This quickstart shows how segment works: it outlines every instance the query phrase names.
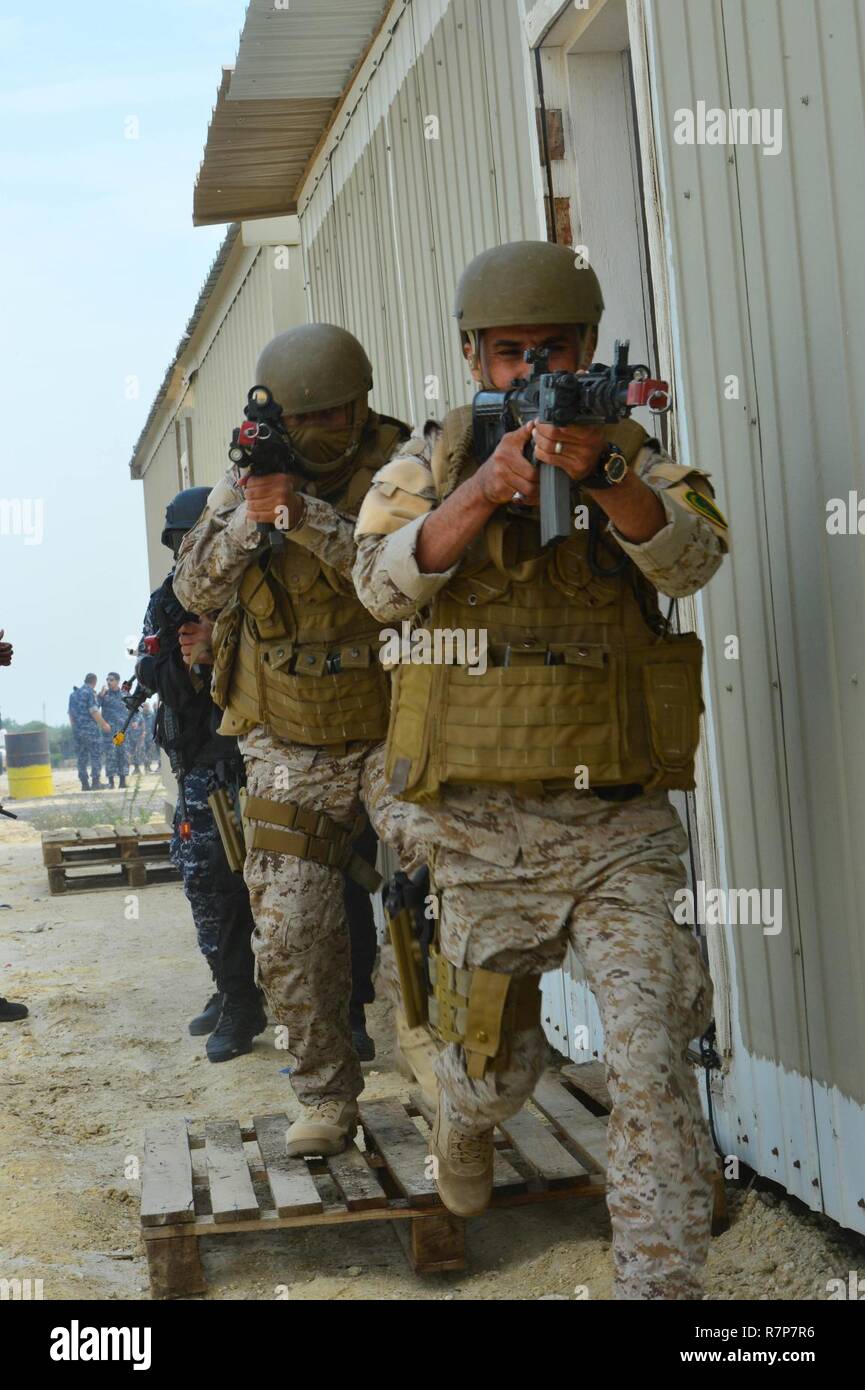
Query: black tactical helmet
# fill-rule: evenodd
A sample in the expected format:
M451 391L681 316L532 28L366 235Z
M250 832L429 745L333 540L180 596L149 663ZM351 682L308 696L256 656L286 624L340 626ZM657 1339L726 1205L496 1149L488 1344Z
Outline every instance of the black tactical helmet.
M166 509L165 525L161 539L163 545L172 548L171 534L175 532L185 533L193 528L204 511L211 489L207 487L192 487L184 490L177 494L168 505Z

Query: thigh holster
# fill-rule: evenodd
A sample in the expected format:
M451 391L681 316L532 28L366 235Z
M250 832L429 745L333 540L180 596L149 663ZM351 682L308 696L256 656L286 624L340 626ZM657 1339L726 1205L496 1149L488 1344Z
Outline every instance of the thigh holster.
M364 828L366 817L361 815L352 827L345 828L324 812L317 812L292 802L275 802L241 792L241 813L247 850L258 850L312 860L322 865L347 874L370 893L376 892L383 881L373 866L353 851L353 843Z
M510 1061L510 1043L516 1033L537 1027L540 1022L540 975L515 976L483 969L466 970L455 967L431 947L429 965L432 990L429 1003L429 1019L435 1033L443 1042L461 1044L466 1054L468 1076L480 1080L488 1068L497 1071L505 1069Z

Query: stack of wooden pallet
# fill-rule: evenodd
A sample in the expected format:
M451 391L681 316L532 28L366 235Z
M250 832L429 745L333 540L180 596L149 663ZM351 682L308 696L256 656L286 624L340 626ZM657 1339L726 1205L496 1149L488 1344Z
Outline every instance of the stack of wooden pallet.
M43 861L47 868L51 894L121 887L140 888L149 884L176 881L181 875L170 861L168 852L173 829L163 822L135 826L131 824L99 825L84 829L69 828L42 832ZM102 871L93 873L94 866Z

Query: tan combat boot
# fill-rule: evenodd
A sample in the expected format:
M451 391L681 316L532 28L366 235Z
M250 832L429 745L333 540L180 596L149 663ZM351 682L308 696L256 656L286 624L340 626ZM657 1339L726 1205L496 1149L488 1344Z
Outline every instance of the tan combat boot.
M342 1152L353 1139L358 1125L359 1114L356 1102L333 1099L302 1107L301 1114L288 1129L286 1141L286 1154L290 1157L301 1157L317 1155L333 1155Z
M465 1217L481 1214L489 1204L493 1186L493 1162L494 1158L493 1129L479 1136L469 1135L453 1126L443 1114L440 1100L431 1139L432 1156L437 1160L435 1178L437 1188L442 1201L454 1215Z

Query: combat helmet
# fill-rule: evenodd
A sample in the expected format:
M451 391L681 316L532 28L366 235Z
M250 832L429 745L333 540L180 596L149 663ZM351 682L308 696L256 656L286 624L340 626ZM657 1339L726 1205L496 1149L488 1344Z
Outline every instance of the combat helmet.
M579 270L574 252L570 247L545 242L524 241L511 243L483 252L472 261L463 273L457 288L455 314L461 333L499 325L538 324L599 324L604 310L603 296L596 274L590 267Z
M463 341L470 344L472 370L480 367L479 332L494 326L557 324L598 326L603 313L604 304L600 285L593 268L578 268L575 252L567 246L535 241L520 241L493 248L478 255L464 271L457 288L455 314Z
M364 348L351 333L335 325L317 323L292 328L276 336L262 351L256 369L256 383L267 387L286 414L293 415L336 408L368 395L374 385L372 368Z
M194 527L204 511L211 489L207 487L192 487L182 491L173 498L166 508L165 523L161 538L162 544L173 549L172 533L185 533Z
M369 417L368 395L373 385L372 366L361 344L351 333L335 325L318 323L296 327L277 336L264 348L256 368L257 384L267 387L285 415L296 416L351 405L350 424L336 427L319 424L294 423L288 431L301 471L316 484L318 494L326 498L339 492L353 471L356 457Z

